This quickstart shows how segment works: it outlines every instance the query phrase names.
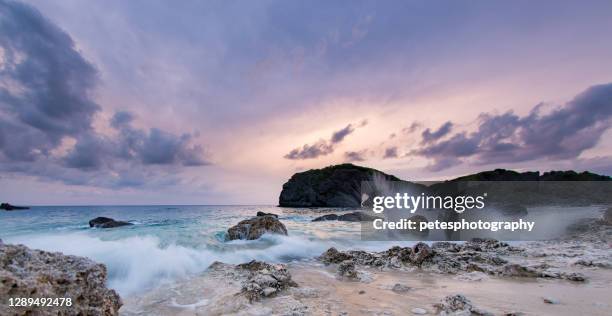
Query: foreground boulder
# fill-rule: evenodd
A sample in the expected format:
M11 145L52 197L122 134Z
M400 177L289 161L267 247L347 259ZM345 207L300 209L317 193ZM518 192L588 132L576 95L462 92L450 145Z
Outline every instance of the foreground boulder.
M29 207L17 206L12 205L8 203L1 203L0 205L0 209L3 210L9 211L18 210L24 210L29 209Z
M86 258L30 249L22 245L11 245L3 244L0 240L0 302L0 315L118 315L118 311L122 304L120 297L114 290L106 288L107 271L104 265L96 263ZM71 306L59 307L12 307L8 306L9 299L17 297L30 298L70 298Z
M312 220L313 222L324 221L330 221L334 220L341 221L355 222L368 221L372 221L380 217L373 216L369 215L362 212L354 212L340 215L334 214L329 214L318 217Z
M342 164L319 169L315 169L295 174L283 186L279 199L279 206L286 207L360 207L361 203L361 185L363 181L372 181L375 177L383 179L387 181L400 181L398 178L370 168L362 167L351 164Z
M268 233L287 235L287 230L284 224L283 224L274 216L266 215L264 216L257 216L240 222L236 225L228 229L227 234L227 240L234 240L239 239L248 240L254 240L260 238L263 234Z
M298 287L297 283L293 281L291 275L288 271L286 266L282 264L271 264L260 261L253 260L247 263L235 265L227 264L220 262L215 262L208 267L209 272L221 274L223 278L240 282L241 286L241 291L237 294L246 298L250 302L258 301L267 298L276 296L283 291L291 287Z
M133 225L134 224L128 222L122 221L117 221L111 218L103 217L98 217L89 221L89 226L93 228L112 228L116 227Z

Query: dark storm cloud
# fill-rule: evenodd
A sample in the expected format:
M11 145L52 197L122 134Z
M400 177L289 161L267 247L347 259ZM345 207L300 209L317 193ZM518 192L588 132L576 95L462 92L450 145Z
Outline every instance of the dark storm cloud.
M73 136L90 131L92 118L100 108L90 97L97 80L96 69L75 50L73 41L69 36L42 16L39 12L29 6L14 2L0 1L0 48L2 67L0 67L0 112L1 138L6 141L0 142L0 150L6 158L12 161L31 161L42 155L47 155L49 151L58 145L64 136Z
M448 121L449 122L444 123L439 129L433 132L431 132L430 128L428 128L424 131L422 133L422 143L425 144L436 141L437 140L443 137L448 134L451 130L453 125L452 122Z
M142 177L146 172L149 181L163 169L155 168L147 171L143 168L150 165L171 166L197 166L207 164L202 147L191 144L193 138L191 134L176 135L156 128L147 129L134 129L131 124L135 117L130 111L117 112L111 120L110 125L119 132L111 137L97 133L92 127L94 117L101 109L92 96L99 80L95 67L80 55L71 37L44 17L35 9L25 4L0 0L0 154L1 170L57 179L70 184L89 183L105 185L127 185L135 182L117 174L137 170ZM67 149L67 154L60 156L52 151L62 148L64 139L76 140L74 147ZM96 180L83 181L88 178Z
M190 133L179 136L169 133L157 128L152 128L148 131L132 127L131 122L135 119L135 115L127 111L116 112L111 121L111 125L119 132L116 138L107 138L99 135L84 137L78 140L75 146L65 158L65 162L68 167L87 169L95 169L104 166L111 166L116 160L135 161L147 165L170 165L199 166L209 164L204 158L204 151L202 147L197 145L189 145L193 137Z
M473 133L460 132L443 141L430 141L431 134L423 135L423 147L412 153L433 159L432 170L441 170L462 162L461 158L474 158L479 164L516 162L540 159L548 159L559 160L576 158L584 151L596 146L604 132L612 126L612 83L590 87L565 105L545 114L541 114L542 104L535 106L528 115L522 117L510 112L499 115L481 114L479 118L478 129Z
M285 155L284 158L294 160L313 159L333 153L335 146L342 142L346 137L355 131L355 127L351 124L348 124L347 126L333 133L328 142L322 139L312 145L308 144L303 145L301 148L295 148ZM357 127L363 127L367 125L367 120L362 120Z

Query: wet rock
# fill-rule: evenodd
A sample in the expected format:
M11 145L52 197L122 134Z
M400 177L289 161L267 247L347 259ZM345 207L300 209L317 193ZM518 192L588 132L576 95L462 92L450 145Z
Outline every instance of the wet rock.
M0 302L0 315L15 315L16 311L14 307L9 307L6 303L10 297L33 297L70 298L73 306L62 308L19 307L19 315L118 315L118 311L122 304L120 297L115 291L106 287L107 270L105 266L94 262L86 258L30 249L22 245L8 245L0 242Z
M287 235L287 230L284 224L282 224L276 217L267 215L265 216L259 216L239 222L238 224L228 229L227 234L227 240L234 240L239 239L254 240L260 238L263 234L268 233Z
M433 253L431 249L428 244L422 243L417 243L413 248L412 252L409 256L409 260L413 263L417 265L421 265L424 261L433 256Z
M454 274L463 274L460 279L467 280L477 279L482 281L487 275L510 277L545 278L563 279L580 282L588 279L582 274L577 272L565 271L547 264L530 264L511 262L501 256L515 257L519 255L524 258L530 255L524 249L510 246L505 243L490 239L480 239L460 244L445 242L434 243L432 247L420 242L413 247L393 247L383 252L347 251L341 252L334 248L329 249L317 259L327 264L338 264L350 259L356 266L360 265L378 268L404 269L416 267L426 271Z
M242 283L241 294L245 296L250 302L258 301L265 297L271 297L276 295L280 292L290 287L296 287L297 285L292 279L285 265L279 264L269 264L264 262L252 260L251 262L237 265L235 269L246 271L248 272L248 276Z
M337 272L340 277L351 279L356 279L358 278L358 274L355 268L355 263L351 260L345 260L338 265L338 269Z
M259 210L256 214L256 216L272 216L276 218L278 218L278 215L273 213L267 213L260 211Z
M117 221L111 218L103 217L98 217L89 221L89 226L93 228L112 228L124 226L129 226L134 224L128 222L122 221Z
M441 300L441 302L434 305L440 315L446 315L450 314L455 315L473 315L492 316L493 314L482 310L474 306L472 302L463 295L461 294L457 294L455 295L450 295Z
M313 222L324 221L328 221L335 220L340 221L357 222L368 221L372 221L379 218L379 217L369 215L362 212L354 212L340 215L334 214L329 214L318 217L312 220Z
M325 263L329 264L336 263L340 263L346 260L349 260L353 258L352 256L346 253L338 251L336 248L332 247L333 248L330 248L318 258Z

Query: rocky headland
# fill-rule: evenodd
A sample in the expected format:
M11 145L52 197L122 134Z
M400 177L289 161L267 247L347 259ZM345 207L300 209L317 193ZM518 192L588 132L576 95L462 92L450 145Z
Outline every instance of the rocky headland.
M383 181L395 184L417 193L454 195L480 191L496 192L500 194L489 194L488 202L499 206L505 211L519 215L524 213L524 205L517 205L517 201L529 204L539 203L574 204L595 202L602 203L612 202L610 186L598 185L602 181L612 181L611 177L588 172L562 171L553 171L541 173L537 171L519 172L503 169L491 170L426 185L402 180L397 177L378 170L346 163L319 169L314 169L294 174L283 186L279 198L279 207L334 207L357 208L372 202L361 196L364 191L376 194L379 189L374 186ZM457 184L468 181L480 182L480 186L467 189ZM520 184L531 181L532 185ZM508 182L514 182L518 189ZM546 184L538 186L539 182ZM578 186L576 182L583 182Z

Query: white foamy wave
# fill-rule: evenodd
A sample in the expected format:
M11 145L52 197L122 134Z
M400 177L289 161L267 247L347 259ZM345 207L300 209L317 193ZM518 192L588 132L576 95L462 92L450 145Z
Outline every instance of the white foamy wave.
M34 235L15 237L5 241L11 243L22 243L32 248L50 251L57 251L68 254L88 257L107 266L109 275L108 285L124 296L145 291L155 286L204 271L212 262L217 261L234 264L247 262L254 259L272 262L286 262L294 260L309 259L318 256L330 247L342 249L353 247L375 250L387 249L392 244L363 242L358 245L296 236L266 235L255 241L237 241L229 242L220 250L198 249L172 244L163 246L159 238L152 236L132 237L114 240L106 240L83 233L72 233L68 234Z
M211 253L174 245L170 245L166 247L161 247L159 239L152 237L134 237L118 240L103 240L83 234L75 234L28 236L6 241L12 243L22 243L32 248L61 252L67 254L89 257L95 261L103 263L107 266L109 275L108 285L123 295L126 295L144 290L165 281L171 280L204 270L214 259Z

